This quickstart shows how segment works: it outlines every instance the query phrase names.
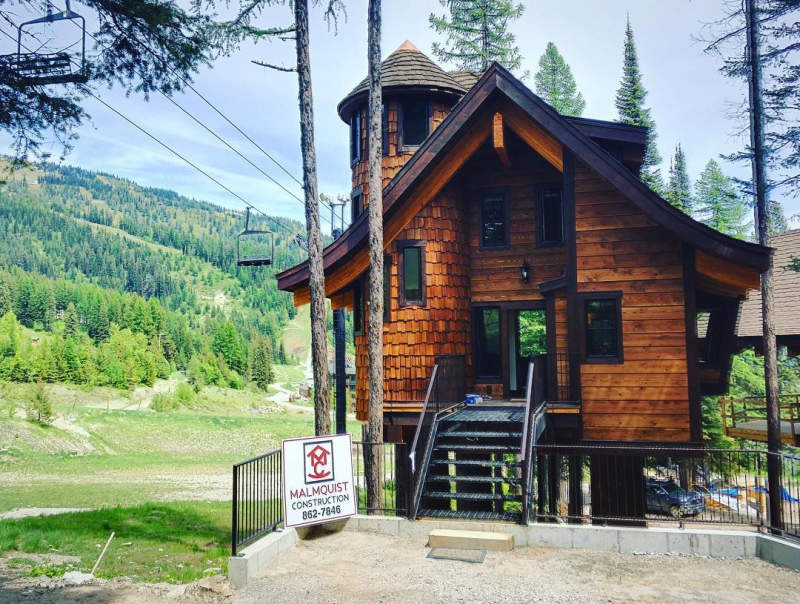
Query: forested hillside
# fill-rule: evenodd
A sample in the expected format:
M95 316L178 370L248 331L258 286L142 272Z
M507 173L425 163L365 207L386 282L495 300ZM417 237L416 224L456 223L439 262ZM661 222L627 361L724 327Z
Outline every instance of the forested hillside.
M0 379L19 381L58 381L126 387L147 383L176 369L187 371L191 380L236 386L251 378L263 385L273 356L284 356L279 337L283 326L295 313L290 294L277 291L274 272L302 260L304 252L293 239L304 230L299 222L281 218L252 217L250 226L275 232L275 267L237 268L235 240L245 221L242 213L180 196L174 192L143 187L109 175L49 164L8 172L0 190L0 328Z

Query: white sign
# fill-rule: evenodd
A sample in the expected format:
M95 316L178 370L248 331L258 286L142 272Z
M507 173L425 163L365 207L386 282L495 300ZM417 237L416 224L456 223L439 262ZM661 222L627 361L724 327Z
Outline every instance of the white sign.
M284 523L286 527L310 525L355 515L357 507L357 493L354 487L352 461L351 436L347 434L282 440Z

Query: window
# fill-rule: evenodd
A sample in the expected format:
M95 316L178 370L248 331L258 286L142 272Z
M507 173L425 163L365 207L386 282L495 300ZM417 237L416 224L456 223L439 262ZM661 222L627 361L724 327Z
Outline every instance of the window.
M425 305L425 299L424 242L412 241L398 242L400 262L400 281L401 285L400 300L401 305Z
M623 359L622 348L621 293L612 293L610 294L595 294L583 296L583 311L585 338L585 363L621 363Z
M420 98L409 98L402 102L401 106L402 146L420 146L429 133L429 106L427 100Z
M541 247L562 244L564 239L564 231L562 201L562 190L560 185L547 185L539 188L537 192L537 245Z
M499 380L501 376L501 338L500 311L499 307L482 307L474 309L475 355L475 367L477 379L484 380L490 379Z
M362 280L360 279L356 281L353 290L353 329L354 335L362 335L364 332L364 313L365 309L364 305L363 284Z
M385 156L389 154L389 135L388 116L388 112L387 108L384 103L382 106L382 154Z
M350 154L351 166L361 160L361 112L354 112L350 118Z
M480 247L483 249L493 249L508 247L508 210L505 193L499 192L493 192L485 194L481 201L481 235Z
M391 314L390 310L391 306L391 298L390 294L391 290L390 284L391 274L391 263L392 259L390 255L384 256L383 275L383 306L384 304L383 318L384 322L390 321Z
M353 224L362 212L362 199L363 195L361 186L351 192L351 224Z

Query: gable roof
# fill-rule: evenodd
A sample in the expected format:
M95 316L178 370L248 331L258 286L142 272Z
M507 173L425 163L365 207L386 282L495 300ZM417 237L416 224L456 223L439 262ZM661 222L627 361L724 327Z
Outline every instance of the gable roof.
M531 119L651 217L681 240L692 246L731 261L762 270L769 265L771 249L727 236L696 221L661 198L620 162L582 131L579 122L562 116L497 63L493 63L480 79L459 102L441 124L423 143L417 151L385 187L383 193L383 207L384 221L400 207L414 185L457 140L458 136L470 128L472 119L490 100L499 96L516 105ZM326 272L346 260L350 252L366 243L367 235L366 211L341 236L324 250L324 264ZM308 282L308 261L277 274L279 290L295 290Z
M800 229L773 235L769 242L775 250L773 260L773 288L775 319L775 332L777 336L800 335L800 323L797 318L800 314L800 273L790 268L793 258L800 258ZM740 307L737 323L737 337L762 337L762 300L760 290L751 290Z
M381 86L384 93L398 88L409 89L423 89L427 92L437 92L459 98L464 95L467 89L407 40L381 63ZM347 122L354 106L365 102L369 87L368 78L364 78L338 105L337 110L341 119Z

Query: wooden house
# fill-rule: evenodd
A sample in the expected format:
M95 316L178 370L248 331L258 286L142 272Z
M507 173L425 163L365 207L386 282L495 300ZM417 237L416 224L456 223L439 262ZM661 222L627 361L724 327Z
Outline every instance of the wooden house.
M407 41L383 62L383 199L385 267L384 363L385 367L385 435L391 442L412 442L435 363L448 370L444 386L454 393L477 393L509 405L525 398L528 360L535 356L545 368L542 384L551 414L570 416L542 438L579 445L611 443L684 445L701 442L701 393L725 390L729 357L735 346L735 319L741 299L760 284L760 274L770 263L770 249L728 237L693 220L651 191L638 177L647 138L647 129L613 122L562 116L502 67L494 63L484 74L447 73ZM368 263L366 206L369 202L366 133L367 84L365 79L337 106L341 119L349 125L353 210L351 226L324 253L326 294L334 307L352 309L356 326L357 418L367 420L368 373L364 289ZM279 289L293 292L297 306L309 302L307 262L278 274ZM702 356L697 333L698 311L714 326L706 340L717 355Z

